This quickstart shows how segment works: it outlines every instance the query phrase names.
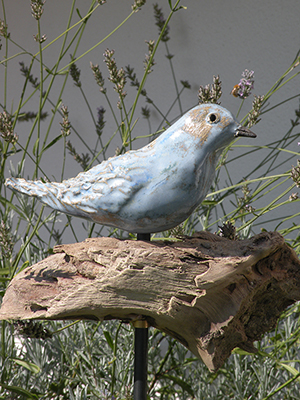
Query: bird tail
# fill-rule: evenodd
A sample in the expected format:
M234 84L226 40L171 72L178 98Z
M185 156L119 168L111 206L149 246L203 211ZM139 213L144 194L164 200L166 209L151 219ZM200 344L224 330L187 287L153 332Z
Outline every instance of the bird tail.
M28 181L22 178L7 178L5 184L6 186L13 190L29 196L37 197L41 201L54 209L61 211L65 211L64 208L57 198L59 194L61 184L53 182L45 183L41 181Z

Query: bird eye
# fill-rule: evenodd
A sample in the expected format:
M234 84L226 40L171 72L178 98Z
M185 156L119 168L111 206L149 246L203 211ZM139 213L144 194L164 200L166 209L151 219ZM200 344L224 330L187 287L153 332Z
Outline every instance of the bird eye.
M217 123L220 119L219 115L216 113L213 113L209 114L207 118L208 120L208 122L213 123Z

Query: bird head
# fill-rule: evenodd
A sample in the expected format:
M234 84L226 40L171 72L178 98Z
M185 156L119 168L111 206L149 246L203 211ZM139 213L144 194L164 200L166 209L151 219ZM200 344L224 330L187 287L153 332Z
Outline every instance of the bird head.
M202 104L193 108L186 114L182 130L194 136L198 140L201 148L204 144L206 148L217 151L222 149L229 145L235 138L243 136L255 138L256 134L240 124L228 110L216 104Z

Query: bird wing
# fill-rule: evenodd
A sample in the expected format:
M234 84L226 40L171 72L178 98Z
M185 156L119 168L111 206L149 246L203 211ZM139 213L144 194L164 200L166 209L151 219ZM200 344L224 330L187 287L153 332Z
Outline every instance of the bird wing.
M83 212L90 214L106 212L111 213L118 213L123 206L131 199L135 192L139 190L145 181L140 179L136 180L136 175L143 176L143 168L141 164L132 162L126 153L126 157L116 157L103 162L86 172L81 173L76 177L63 182L65 186L59 191L58 200L67 207L72 207Z
M6 180L6 185L13 190L27 195L36 197L44 203L55 209L65 213L90 219L100 222L102 215L104 218L108 214L116 214L124 206L145 183L148 174L145 174L145 166L140 160L144 158L140 151L131 151L120 156L111 158L90 169L86 172L82 172L73 178L59 182L28 181L21 178L10 178Z

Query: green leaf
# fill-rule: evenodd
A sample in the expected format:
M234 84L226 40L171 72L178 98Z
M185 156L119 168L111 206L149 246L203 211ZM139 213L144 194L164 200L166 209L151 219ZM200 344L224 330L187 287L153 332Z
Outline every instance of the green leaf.
M236 354L244 356L247 355L253 355L253 353L251 353L242 349L237 347L238 348L234 348L232 351L232 354Z
M76 8L76 11L80 19L82 19L82 17L78 8Z
M11 278L0 278L0 282L7 282L11 280Z
M26 221L28 221L28 217L23 213L21 208L13 204L8 200L2 197L0 197L0 202L9 208L15 211L20 217L22 219Z
M0 271L0 275L9 275L10 273L10 268L6 267L8 268L1 268Z
M299 373L299 371L293 367L282 362L279 362L278 365L279 365L285 369L289 372L294 376L298 375ZM299 382L300 382L300 376L299 378L295 379Z
M24 367L25 368L32 372L36 374L40 372L40 367L35 364L28 361L23 360L21 359L13 358L12 360L17 364Z
M37 399L39 398L38 395L32 393L28 391L27 390L17 386L13 386L7 385L1 382L0 381L0 386L1 386L6 389L10 391L19 395L27 396L27 399Z
M114 345L113 340L109 332L107 331L103 331L104 335L109 346L113 351Z
M43 148L43 152L47 150L51 147L58 141L62 138L62 137L61 133L60 135L53 139L48 145Z
M206 206L214 206L219 204L220 202L221 201L206 200L204 200L201 204L201 205Z
M34 145L33 148L33 153L36 157L37 154L37 150L39 145L39 138L36 139L38 140L36 140Z
M191 386L181 379L177 377L170 375L164 374L163 377L164 378L168 379L172 381L176 384L180 386L181 388L187 392L193 397L195 396L195 395L191 387Z
M29 262L27 259L22 265L18 272L18 273L25 269L29 264Z
M237 347L232 350L232 354L244 355L248 355L252 356L255 355L259 355L263 357L270 357L270 354L266 352L260 350L254 353L249 352L238 347Z

